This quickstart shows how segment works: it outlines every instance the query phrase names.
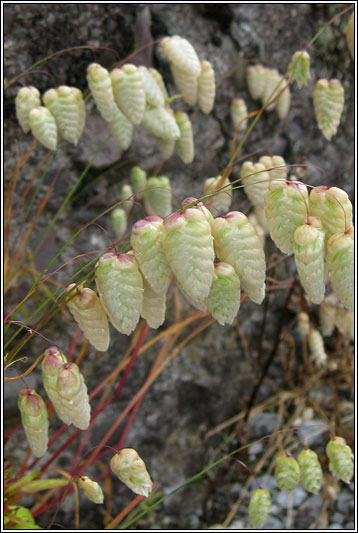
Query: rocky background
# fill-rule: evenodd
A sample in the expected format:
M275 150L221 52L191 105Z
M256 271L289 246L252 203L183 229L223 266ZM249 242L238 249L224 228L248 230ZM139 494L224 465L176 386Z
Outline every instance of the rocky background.
M95 60L107 68L142 47L167 35L180 35L192 43L201 59L209 60L214 68L218 85L214 110L209 116L197 111L192 116L196 155L192 164L185 166L176 154L162 165L160 173L171 179L176 209L184 197L202 195L204 179L218 175L229 160L233 127L229 115L230 100L235 97L245 98L250 112L257 108L246 90L244 77L247 66L258 63L285 73L293 53L303 47L330 19L349 5L337 4L4 4L4 75L7 82L46 56L70 48L21 78L4 95L5 181L14 168L18 152L23 153L31 147L31 134L25 136L16 120L14 100L21 85L33 84L42 92L63 83L86 90L86 67ZM250 359L245 355L237 328L214 324L183 349L148 391L124 443L139 450L160 490L166 494L225 453L273 432L280 421L277 409L268 409L250 420L250 424L238 423L207 439L207 431L245 409L258 377L257 362L264 307L246 301L239 313L240 331L248 343ZM352 199L354 183L354 66L345 41L348 12L326 29L311 49L311 83L303 89L292 88L291 109L286 120L280 121L274 112L262 116L246 143L242 156L254 152L282 155L288 164L309 163L301 178L310 185L331 184L345 189ZM78 228L118 201L121 185L129 179L130 167L140 165L150 176L161 160L153 138L138 128L131 148L125 152L112 140L97 158L36 259L35 267L39 272ZM134 526L140 529L204 529L222 523L241 491L249 474L232 461L181 490ZM34 247L49 222L108 133L107 126L89 101L85 133L76 148L62 142L51 163L34 205L38 205L56 173L60 170L60 176L30 242ZM332 528L351 528L353 518L352 483L335 492L328 506L319 495L313 496L300 489L294 491L292 520L294 528L320 527L317 518L325 508L325 525ZM329 143L321 134L314 117L312 95L315 82L321 78L338 78L345 88L345 107L337 135ZM88 448L96 444L144 381L157 354L153 348L137 359L119 402L98 418ZM82 367L90 391L114 368L130 342L113 329L109 353L99 354L91 348ZM77 255L111 246L109 234L92 225L66 249L52 269ZM266 359L271 349L286 291L277 291L270 298L262 346L261 361ZM171 94L176 94L168 64L155 44L132 56L128 62L157 68L162 74ZM289 390L281 360L277 358L254 403L269 399L280 387ZM77 330L73 322L59 319L46 329L46 335L66 353ZM265 485L272 490L274 506L267 528L284 528L287 502L269 474ZM104 509L81 498L81 529L99 529L103 527ZM15 200L20 197L46 150L38 144L21 174ZM6 386L6 423L9 427L18 420L16 398L21 385ZM113 480L113 517L132 500L132 495L117 480ZM66 498L55 521L66 528L73 527L73 498ZM253 469L266 450L263 440L238 457ZM232 525L236 530L248 527L246 496ZM7 453L11 461L22 460L27 445L18 441L16 449L10 439ZM248 213L250 206L243 191L235 191L232 208ZM293 261L286 261L274 272L278 280L292 277ZM83 263L76 261L56 275L56 282L63 283ZM24 297L33 280L25 276L19 284L16 298ZM324 402L332 392L326 382L315 394L315 400ZM41 339L34 339L29 348L33 358L46 347ZM62 455L58 464L67 469L75 448ZM40 374L35 372L26 381L41 390ZM318 435L314 449L323 453L326 436ZM297 313L291 308L283 318L285 325L291 324ZM170 300L165 327L174 321L173 305ZM99 223L111 233L109 217L103 217ZM188 111L186 103L174 101L173 108ZM297 351L293 373L301 366L301 354ZM190 306L181 299L183 315L191 312ZM45 528L50 519L47 514L37 520ZM232 180L239 176L239 165L233 168ZM275 248L267 243L269 257ZM120 437L118 431L113 438L113 444ZM138 210L132 220L142 216ZM75 49L87 45L93 49ZM19 213L16 222L22 224Z

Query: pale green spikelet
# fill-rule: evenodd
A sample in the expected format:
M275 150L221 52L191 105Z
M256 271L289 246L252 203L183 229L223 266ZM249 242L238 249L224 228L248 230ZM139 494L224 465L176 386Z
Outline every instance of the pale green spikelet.
M265 282L266 270L265 255L259 238L253 226L248 220L246 216L242 213L234 211L229 213L225 216L214 219L211 225L215 246L216 253L221 261L231 264L234 268L240 279L242 287L245 291L250 299L256 303L261 303L265 296Z
M295 458L286 453L285 454L279 455L276 459L275 469L274 476L278 486L282 490L286 490L289 492L296 488L300 480L300 468Z
M104 308L113 326L121 333L128 335L136 328L139 320L142 306L143 294L143 280L136 260L131 254L119 254L107 253L102 256L97 263L95 276L98 292Z
M231 118L234 128L235 128L241 123L239 130L244 130L247 126L247 122L246 118L248 114L247 106L244 100L240 98L235 98L231 100L230 110L230 114Z
M135 450L130 448L125 448L111 458L110 467L114 474L131 490L135 493L148 497L152 490L152 486L153 484L144 462Z
M52 403L58 416L64 423L69 424L71 423L71 419L64 410L60 401L57 390L57 381L59 373L67 359L63 352L56 347L51 347L44 351L44 358L42 362L42 376L44 387L48 396Z
M216 278L212 283L206 303L207 308L215 319L222 325L228 324L232 324L239 310L240 304L240 280L233 267L229 263L220 262L215 267L215 272Z
M111 122L113 118L114 106L116 106L114 98L110 75L107 69L96 63L91 63L87 69L87 81L92 95L99 111L102 116L107 122Z
M152 176L147 181L147 186L144 195L144 204L146 211L149 215L157 215L161 217L167 217L172 211L172 196L170 180L164 176Z
M199 207L191 207L179 213L174 213L164 220L163 229L163 246L166 258L176 278L186 293L188 293L194 301L203 302L207 297L209 293L211 284L215 277L214 266L214 249L210 226L206 213Z
M338 233L329 238L327 245L327 255L326 259L328 268L329 276L334 292L342 304L352 312L354 309L354 228L352 225L346 232Z
M79 487L84 493L89 500L97 504L103 504L104 498L103 492L99 484L86 476L81 476L76 480Z
M327 362L327 355L325 351L324 342L322 337L319 331L315 328L311 328L307 338L308 343L312 357L313 361L318 368L324 367Z
M266 81L266 68L259 64L258 65L254 65L247 68L246 73L246 82L248 89L249 93L253 100L257 100L261 99L265 89Z
M272 180L269 185L269 189L264 198L267 221L271 237L279 249L284 253L289 255L294 252L294 234L297 227L305 223L308 213L308 194L306 185L296 182L288 182L281 180Z
M200 301L193 298L191 294L191 293L184 289L180 283L176 279L176 284L182 294L187 301L196 309L202 312L206 312L207 311L206 300L204 301L200 300Z
M39 106L32 109L29 114L29 122L32 133L41 144L50 150L54 151L57 147L58 133L57 125L54 117L51 113L45 106Z
M276 155L272 156L266 156L260 156L258 163L263 164L269 172L270 180L277 180L282 179L286 180L287 178L286 164L284 158L280 156ZM281 168L274 168L279 167Z
M122 202L121 207L128 213L132 210L133 206L133 191L132 187L128 184L123 184L121 190L120 198Z
M310 72L310 56L305 50L301 50L294 53L291 60L288 70L291 74L292 80L296 82L299 88L301 88L306 85L311 77Z
M208 114L212 111L214 104L216 87L215 86L215 74L212 66L210 62L206 61L200 61L201 71L198 78L198 103L200 108L204 113Z
M143 282L144 289L143 298L143 303L142 308L141 315L147 322L149 327L154 329L158 329L164 322L165 318L166 306L166 292L159 293L155 292L144 277Z
M132 228L131 243L133 250L141 271L148 283L157 294L166 294L170 281L171 271L162 246L163 228L163 221L160 216L151 215L135 223Z
M85 106L81 90L74 87L61 86L56 89L49 89L44 95L43 100L46 106L55 118L60 135L67 141L76 146L83 132L86 117Z
M176 140L174 139L168 139L157 137L156 140L157 145L160 153L164 161L168 159L173 155L175 148Z
M251 523L254 528L262 528L265 524L267 520L271 510L271 498L268 489L258 488L251 494L248 510L250 518Z
M130 64L126 64L119 68L114 69L110 74L115 100L120 111L124 114L127 119L135 125L139 125L142 121L146 105L146 98L140 73L135 65Z
M192 74L185 69L182 69L172 63L171 66L171 71L173 76L174 82L177 88L181 94L184 100L188 105L193 106L197 103L198 95L198 77Z
M40 93L37 88L31 86L20 88L15 100L17 118L25 134L29 132L31 129L29 121L29 114L32 109L36 107L41 106L41 102Z
M144 191L147 185L147 175L145 171L138 166L134 166L136 167L132 167L130 174L130 179L132 187L137 199L142 199L144 195Z
M325 138L329 141L336 133L339 125L344 104L344 89L339 80L335 79L329 80L321 79L317 81L313 94L313 99L314 107L317 123Z
M348 47L353 60L354 62L354 50L355 46L354 41L355 27L354 29L355 23L355 21L354 12L353 12L350 17L348 23L346 31L346 38Z
M297 269L301 283L307 295L312 302L319 305L323 300L325 291L324 273L325 269L324 256L325 258L324 233L323 226L320 220L316 217L307 217L306 223L300 226L295 230L294 237L294 256Z
M298 314L297 321L297 327L300 334L302 338L303 338L307 337L310 331L310 322L309 315L305 312L301 312Z
M22 422L30 448L35 457L41 457L46 453L48 444L48 430L49 424L46 406L42 398L34 389L25 388L20 391L18 401L18 406L21 413Z
M66 416L74 426L82 430L89 428L91 409L86 384L78 366L74 363L64 363L61 368L58 375L56 386L58 396L58 400Z
M145 66L139 66L138 70L141 76L147 104L156 107L163 107L165 102L164 97L162 90L154 76L151 73Z
M108 124L111 133L113 137L118 143L121 146L123 150L127 150L130 146L132 142L134 129L134 125L126 117L120 110L116 104L113 109L113 115L112 119Z
M118 207L111 211L111 223L117 238L122 238L126 232L127 230L128 222L127 217L127 213L123 208L119 207Z
M269 189L269 185L271 178L270 173L266 171L265 165L261 163L253 163L250 161L246 161L241 168L240 174L241 182L244 186L244 190L252 205L263 207L264 205L264 199L265 195Z
M175 149L178 154L184 163L188 164L192 162L194 158L194 144L192 126L191 122L188 115L183 112L176 112L174 116L180 132L180 136L175 142Z
M264 89L261 97L261 101L262 105L270 104L264 109L267 111L273 111L277 104L277 100L272 102L279 92L283 87L283 78L276 69L266 68L266 80Z
M156 108L158 107L151 108L147 107L142 118L141 125L156 137L167 139L179 139L180 133L177 123L169 108L162 107Z
M350 483L354 469L354 457L351 448L346 443L345 439L335 436L327 443L326 452L329 459L329 469L334 476L346 483Z
M327 244L328 239L333 235L340 232L343 232L352 225L352 205L346 192L339 188L333 187L319 186L311 190L309 197L309 214L318 217L322 222L325 233L325 243Z
M201 71L201 67L200 62L195 50L189 41L177 35L170 37L166 37L162 39L160 44L163 52L170 62L179 68L186 71L197 78Z
M284 78L282 76L282 82L279 88L280 92L287 84L287 86L285 89L279 97L277 101L275 109L280 119L283 120L287 117L290 108L291 98L290 87L289 89L288 81Z
M207 199L206 203L209 210L214 216L220 213L225 213L229 210L232 200L232 186L230 181L228 177L222 178L221 174L219 176L206 179L204 183L204 195L215 193L211 197ZM220 185L220 192L214 192L218 190L219 183Z
M103 352L107 351L109 345L110 339L108 319L100 300L95 292L89 288L85 288L81 285L77 287L74 283L69 285L65 292L68 294L67 306L78 324L84 335L92 345L98 350Z
M167 99L168 97L168 93L162 76L157 70L153 68L148 68L149 71L157 83L163 95L164 99Z
M303 487L306 491L316 494L318 493L321 487L323 475L322 470L317 454L313 450L307 449L303 449L299 454L297 458L298 463L300 468L300 480Z

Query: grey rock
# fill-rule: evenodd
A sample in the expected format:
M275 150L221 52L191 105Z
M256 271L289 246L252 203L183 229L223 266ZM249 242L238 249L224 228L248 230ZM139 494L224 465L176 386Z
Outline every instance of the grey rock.
M257 415L249 420L250 438L255 439L263 436L268 435L273 432L276 426L277 420L277 414L275 413L264 412Z
M293 507L297 507L301 505L307 497L307 493L302 487L298 486L297 488L293 490L291 494L292 502ZM274 495L273 500L276 503L282 508L287 508L289 500L287 491L280 491Z

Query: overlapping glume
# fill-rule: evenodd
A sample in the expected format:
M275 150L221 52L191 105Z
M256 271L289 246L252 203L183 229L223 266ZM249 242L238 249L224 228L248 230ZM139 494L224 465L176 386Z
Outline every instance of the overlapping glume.
M265 274L266 270L265 255L259 238L254 228L243 213L234 211L229 213L223 217L218 217L214 219L211 225L214 238L216 253L221 261L231 264L234 268L240 279L242 288L244 289L250 299L256 303L261 303L265 296Z
M210 62L206 61L200 61L201 69L200 73L198 77L198 95L197 95L199 107L204 113L209 114L212 110L214 105L216 88L215 83L215 74L212 66Z
M98 483L92 480L87 476L81 476L76 480L79 487L84 493L89 500L97 504L103 504L104 498L103 491Z
M301 225L295 230L294 237L294 258L301 283L307 295L312 302L319 305L324 300L325 286L325 256L324 233L323 226L320 220L316 217L308 217L305 224Z
M289 492L296 488L299 483L300 479L300 468L295 458L286 453L286 454L279 455L276 459L274 475L277 484L281 490L286 490Z
M139 66L138 70L141 76L147 104L156 107L164 107L165 100L162 89L159 85L157 80L152 74L149 69L144 66Z
M157 215L161 217L167 217L172 211L172 196L170 180L164 176L152 176L147 181L146 190L144 194L144 206L148 215Z
M177 140L180 136L180 131L176 121L170 109L165 107L146 107L141 121L141 125L155 136L160 138Z
M46 453L48 444L48 432L49 424L46 406L42 398L34 389L25 388L20 391L18 401L18 405L21 415L22 424L26 434L27 440L33 454L37 457L41 457Z
M308 195L307 188L304 184L297 182L289 182L281 180L274 180L269 182L269 189L264 198L266 215L271 237L275 244L282 252L291 255L294 251L294 234L297 227L305 223L308 213Z
M329 469L332 474L346 483L350 483L354 469L354 462L353 464L354 457L351 448L346 443L345 438L334 436L328 443L326 447L326 452L329 459Z
M192 74L185 69L182 69L172 62L170 66L174 81L174 82L180 93L183 99L188 105L193 106L197 103L198 97L198 77Z
M50 150L55 151L57 147L58 135L58 130L55 118L49 110L43 106L39 106L32 109L29 114L29 124L33 135L41 144Z
M51 347L44 351L44 357L42 363L42 378L45 390L48 396L51 401L58 416L64 423L69 424L71 423L71 418L63 408L58 395L57 384L57 380L64 363L67 363L67 359L63 352L56 347Z
M138 126L142 121L146 106L146 98L141 75L136 66L131 64L126 64L119 68L114 69L110 74L115 100L120 110L130 122Z
M215 216L219 213L224 213L228 212L231 204L232 198L232 186L230 181L228 177L223 178L220 174L219 176L206 179L204 183L204 195L215 193L206 200L206 205L212 214ZM214 192L218 190L221 192Z
M113 115L111 121L108 122L109 129L113 137L118 143L122 148L123 150L127 150L130 146L133 139L134 125L121 111L116 104L113 109Z
M303 449L299 454L297 458L298 463L300 468L300 480L302 485L305 490L314 494L318 493L321 487L323 475L322 470L317 454L313 450L307 449Z
M95 275L98 292L103 306L113 326L120 332L124 334L129 335L137 326L142 308L143 294L143 280L136 259L128 253L124 254L107 253L100 258L96 265L96 273Z
M108 319L98 295L92 289L81 286L76 287L76 284L73 283L65 290L68 295L67 306L78 324L84 335L97 350L105 352L108 348L110 339Z
M58 397L58 401L61 406L62 412L66 415L66 419L76 427L82 430L89 428L91 409L86 384L78 366L74 363L64 363L60 369L57 379L56 388Z
M327 254L326 258L329 275L330 280L334 291L341 303L350 311L354 311L354 228L352 225L347 231L335 234L328 240L327 247Z
M305 50L301 50L294 53L291 60L288 70L291 74L292 80L296 82L299 88L301 88L306 85L311 77L310 72L310 56Z
M27 86L29 87L24 87L19 90L15 100L16 112L17 118L25 134L29 132L31 128L29 121L29 114L32 109L36 107L41 106L41 102L40 93L37 88L31 86Z
M254 528L262 528L265 524L267 520L270 513L272 507L270 494L268 490L262 488L258 488L251 494L248 510L251 523Z
M246 104L244 100L240 98L235 98L231 100L230 109L230 114L233 125L236 129L240 123L239 131L246 129L247 125L247 121L246 119L248 112Z
M102 116L107 122L111 122L113 118L114 107L116 106L114 98L110 75L107 69L96 63L91 63L87 69L87 81L92 95L99 111Z
M307 337L308 344L310 349L313 361L318 368L325 366L327 361L327 355L325 351L323 338L318 330L314 328L311 328Z
M164 99L168 98L168 93L166 88L165 83L161 74L154 68L149 68L148 70L156 81L163 95Z
M141 272L148 283L157 294L166 294L170 281L171 271L162 246L163 230L163 219L158 216L152 215L138 221L133 225L131 237L130 241L137 261L139 265Z
M163 238L162 242L166 258L174 275L186 293L190 294L194 301L203 302L208 297L211 284L215 278L214 263L215 254L214 253L213 238L208 217L204 207L197 206L195 207L190 207L179 213L174 213L165 219L163 225Z
M234 268L228 263L220 262L215 267L215 275L216 277L212 283L208 297L206 300L206 306L213 316L221 325L228 324L232 324L240 308L240 278L236 273Z
M183 112L176 112L174 115L176 122L180 132L180 136L175 142L175 149L178 154L184 163L188 164L192 162L194 158L194 144L192 126L191 122L187 114Z
M153 483L147 470L144 462L135 450L130 448L124 448L112 457L110 463L110 467L114 474L131 490L135 493L148 497L152 490Z
M81 91L75 87L61 86L59 88L47 90L43 97L44 105L50 110L56 121L60 135L67 141L76 146L83 132L86 116L85 105Z
M343 232L352 225L352 205L346 192L339 188L335 187L319 186L311 190L309 197L309 214L319 218L322 222L325 233L325 239L326 245L329 238L336 233Z
M313 94L313 100L315 113L318 126L327 140L330 141L332 137L336 134L339 125L344 103L344 90L339 80L335 79L329 80L325 79L321 79L317 81Z

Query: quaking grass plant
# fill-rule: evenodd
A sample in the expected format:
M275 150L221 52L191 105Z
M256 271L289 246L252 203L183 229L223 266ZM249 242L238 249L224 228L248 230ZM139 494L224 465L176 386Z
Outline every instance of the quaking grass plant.
M155 489L161 480L151 479L150 461L143 462L140 451L122 446L146 392L181 350L216 321L236 327L240 336L238 314L247 299L261 305L269 291L288 287L268 275L273 263L267 265L262 236L269 233L278 250L287 256L294 255L298 276L290 281L283 313L291 306L306 313L302 347L309 376L306 387L313 386L328 368L323 339L312 321L312 304L324 305L328 274L336 299L335 309L346 313L347 321L353 311L353 235L352 208L347 194L337 187L311 187L287 175L289 166L281 156L261 157L258 163L244 162L239 179L232 181L232 173L246 141L264 111L276 109L279 117L285 119L290 105L289 84L305 85L310 76L306 50L295 53L285 76L259 66L248 69L248 87L253 99L261 99L262 107L236 121L229 162L221 174L205 185L201 199L188 196L174 212L170 180L154 171L149 178L140 166L131 168L131 185L122 190L122 198L79 228L39 273L33 263L60 216L68 209L106 141L98 149L54 215L34 251L29 244L37 223L44 215L58 176L55 176L38 205L38 193L59 143L79 144L85 121L85 105L91 96L114 138L127 150L131 144L134 127L143 127L153 135L165 162L175 151L186 165L194 159L194 138L190 115L172 110L171 101L178 98L208 114L212 111L215 95L215 73L207 59L200 61L191 43L179 36L165 38L159 43L169 63L179 93L169 98L161 73L132 65L127 57L110 72L93 62L87 70L88 90L82 95L77 88L62 86L45 92L42 103L36 87L21 88L17 98L17 115L22 128L33 133L34 142L18 161L5 187L5 296L7 300L5 322L5 381L25 380L18 398L22 421L5 434L6 443L24 429L30 446L20 465L5 465L5 512L7 528L37 528L36 518L47 516L50 529L65 499L75 495L75 529L80 528L80 500L82 492L93 504L106 505L104 528L127 528L168 498ZM291 493L300 481L306 491L316 493L321 489L323 474L317 454L307 446L296 459L290 454L299 444L292 437L292 421L297 420L307 406L304 392L293 382L290 363L285 363L286 378L291 387L253 408L257 390L253 392L245 417L281 403L288 412L291 402L299 402L285 427L268 436L267 453L253 470L244 465L250 476L239 498L221 525L228 526L257 473L271 461L278 487ZM106 249L67 261L48 274L50 268L83 232L119 208L123 210L116 241ZM137 358L155 345L159 351L145 381L92 449L87 445L96 433L97 418L117 402ZM82 368L91 346L103 353L110 347L110 328L131 336L125 356L94 389L88 392ZM352 451L343 438L335 435L335 424L323 413L331 439L327 447L330 473L349 484L353 472ZM334 135L339 123L335 91L331 105L329 95L315 99L318 124L328 140ZM79 328L68 351L63 353L61 346L53 346L46 333L52 321L75 320ZM262 527L270 514L271 500L268 490L260 486L252 493L248 507L252 526ZM13 202L21 170L38 149L35 139L49 150L17 202ZM113 474L138 496L124 509L112 509ZM229 211L231 196L242 187L254 208L256 225L241 211ZM219 447L220 458L205 467L173 492L191 483L249 447L249 443L228 453ZM291 358L295 353L295 343L290 331L282 341L280 325L270 358L260 373L259 387L276 352L291 346ZM26 377L40 369L48 400L26 385ZM81 266L61 283L56 281L55 274L81 259ZM59 468L58 460L76 442L78 447L68 468ZM30 275L33 281L28 292L20 297L16 290L20 280ZM26 231L15 231L13 222L22 206L28 205L21 222ZM24 355L38 341L45 347L35 360ZM175 322L165 324L167 300L173 300ZM48 433L49 420L56 416L63 422L56 433ZM37 502L29 509L21 505L22 496L32 494ZM195 310L185 314L179 299L179 290ZM132 224L136 203L146 215ZM125 421L119 440L109 447L112 437ZM150 501L142 512L136 510L144 496ZM238 144L236 139L243 124L249 125ZM158 333L148 339L149 330L161 327ZM265 90L253 93L258 86L257 76ZM21 361L29 366L20 373ZM11 368L19 374L9 377ZM95 471L96 480L86 474Z

